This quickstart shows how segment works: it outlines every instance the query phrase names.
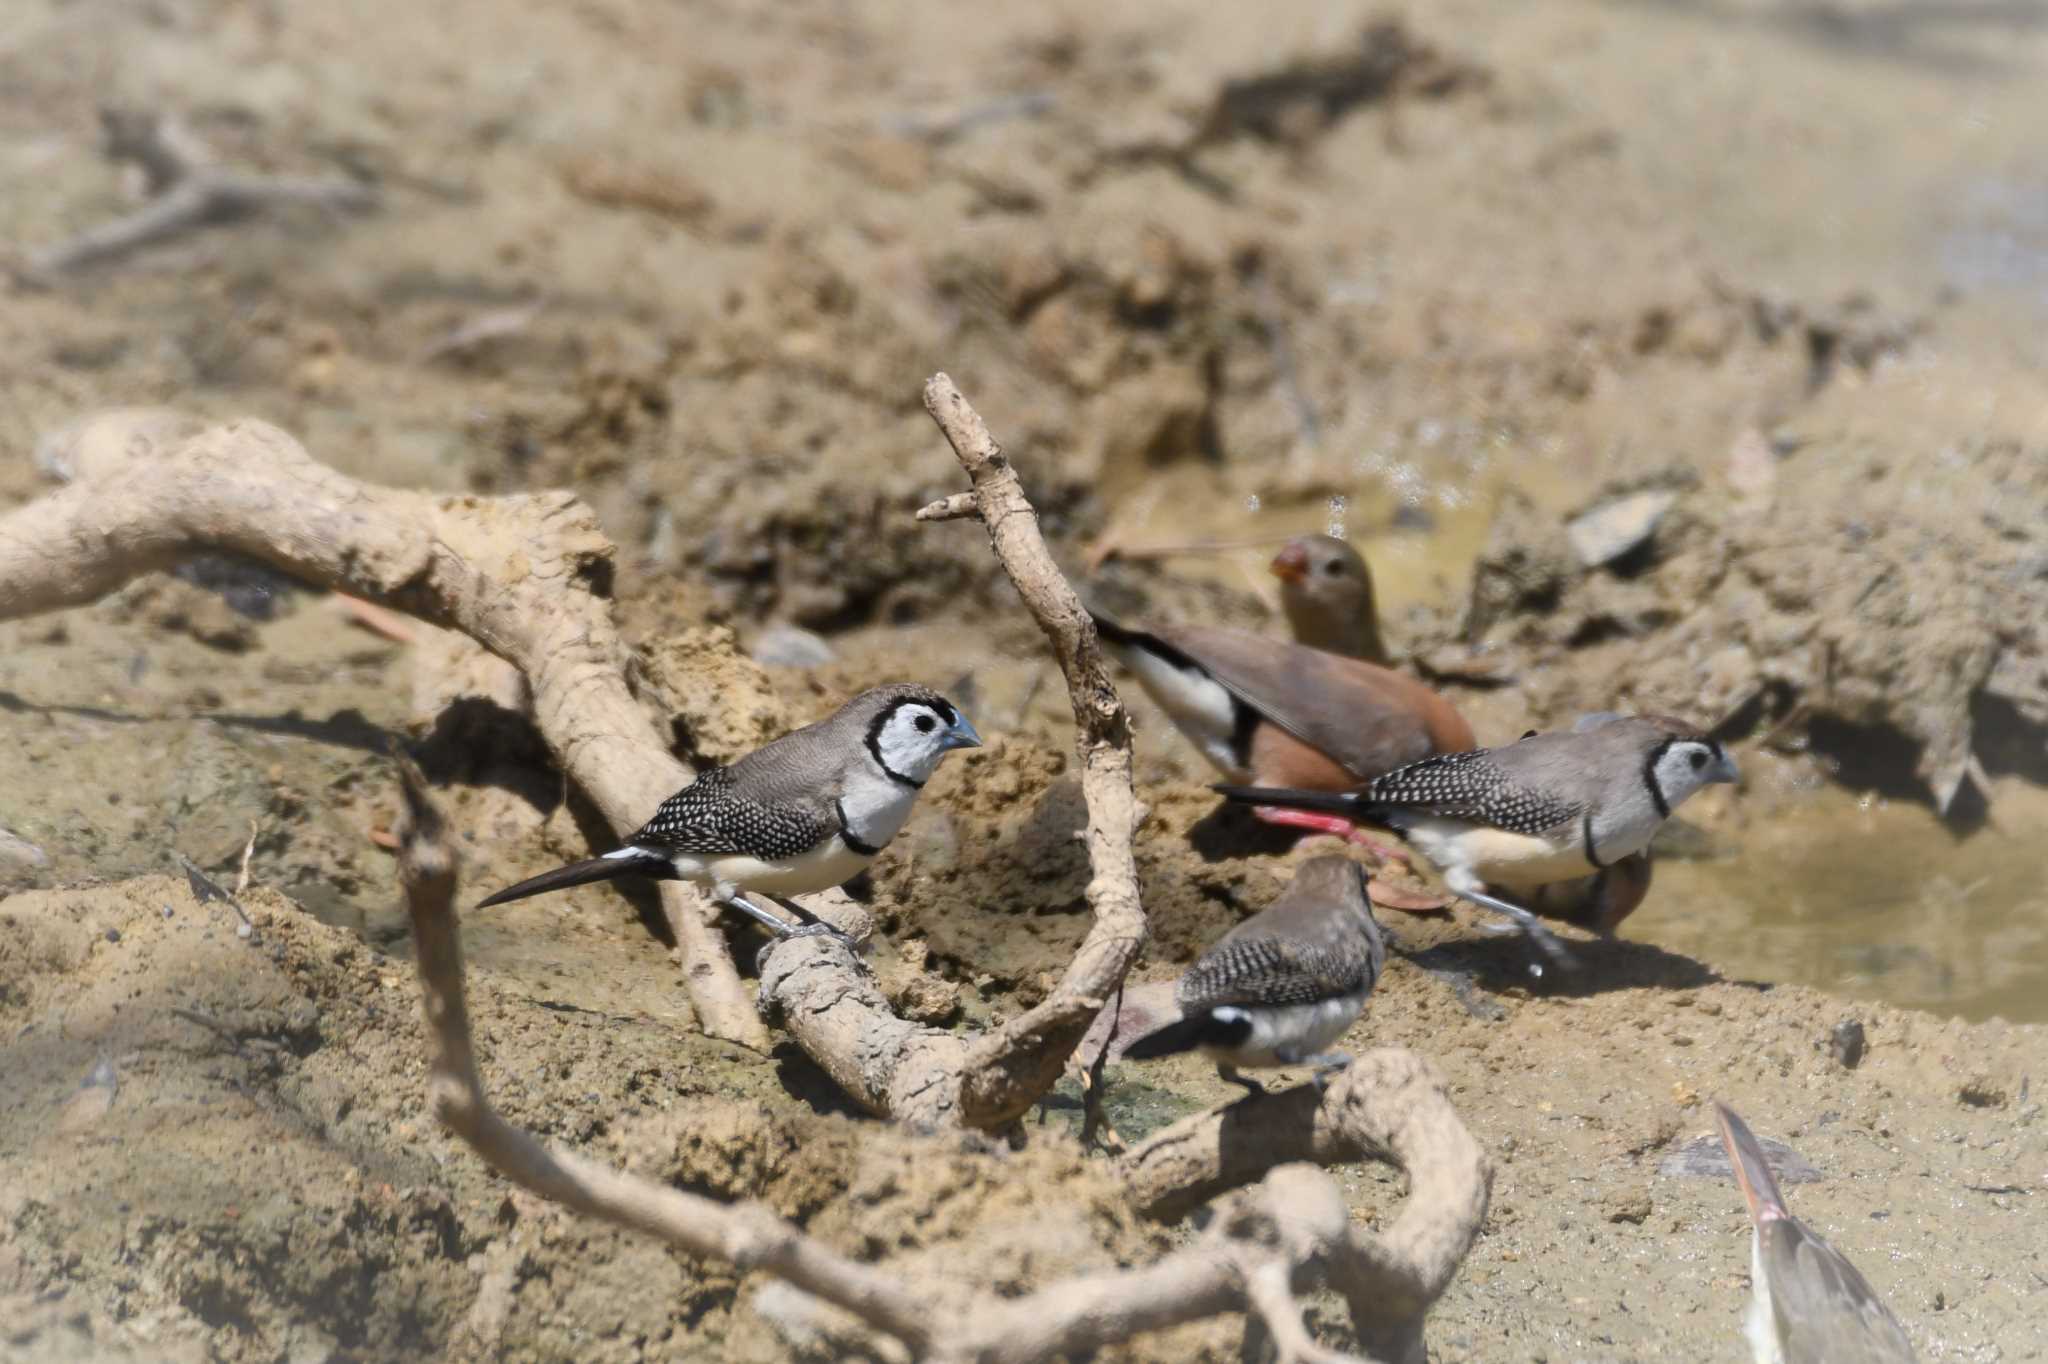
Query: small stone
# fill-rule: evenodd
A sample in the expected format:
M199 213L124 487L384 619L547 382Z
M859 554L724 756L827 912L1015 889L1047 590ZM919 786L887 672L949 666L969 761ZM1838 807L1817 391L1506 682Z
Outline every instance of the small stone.
M780 623L767 626L755 640L748 652L755 661L765 666L803 668L824 666L836 660L836 654L828 642L815 633L790 624Z
M121 940L121 935L118 929L110 928L105 931L105 939L110 943L119 943Z
M1860 1021L1853 1017L1842 1021L1835 1026L1830 1035L1829 1047L1832 1057L1845 1069L1854 1071L1860 1063L1866 1051L1866 1036L1864 1027Z
M1668 490L1650 490L1629 494L1581 513L1567 522L1566 533L1583 567L1595 568L1615 562L1648 542L1665 515L1678 500L1678 494Z

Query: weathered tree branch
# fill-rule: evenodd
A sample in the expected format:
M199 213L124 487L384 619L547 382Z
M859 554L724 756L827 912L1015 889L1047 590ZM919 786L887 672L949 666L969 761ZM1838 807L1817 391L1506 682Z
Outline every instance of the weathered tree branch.
M897 1018L879 992L852 971L853 959L839 945L813 938L774 949L764 965L761 997L765 1008L778 1012L800 1044L869 1109L918 1123L997 1128L1020 1116L1058 1081L1067 1059L1125 976L1146 935L1132 843L1142 814L1133 790L1129 723L1098 649L1094 623L1050 555L1018 476L980 418L943 373L926 383L925 405L971 479L974 510L1011 582L1048 639L1065 677L1077 725L1091 875L1087 893L1094 924L1061 982L1041 1004L971 1043ZM936 505L948 516L965 515L958 495Z
M298 578L465 633L526 675L535 725L561 766L623 836L693 774L674 758L627 686L609 598L614 551L586 504L564 491L498 498L430 495L363 484L317 462L287 433L257 420L210 426L165 410L121 410L85 420L44 452L70 486L0 517L0 620L90 603L134 578L207 550L240 553ZM705 1031L761 1049L768 1039L699 894L667 882L662 901L680 945L693 1006Z
M651 1235L693 1254L772 1274L901 1342L921 1359L976 1364L1024 1364L1055 1357L1084 1356L1144 1332L1229 1312L1257 1310L1268 1323L1285 1358L1321 1364L1345 1358L1315 1345L1301 1321L1294 1293L1335 1276L1378 1243L1350 1225L1336 1184L1321 1170L1299 1164L1276 1167L1254 1188L1229 1194L1209 1229L1194 1243L1150 1265L1069 1280L1014 1299L985 1294L949 1311L879 1267L851 1260L754 1202L724 1203L645 1180L566 1151L549 1148L495 1113L482 1089L467 1017L459 933L453 908L458 878L451 841L420 777L408 764L401 771L407 814L399 848L430 1047L428 1095L435 1116L498 1172L522 1187L587 1215ZM1396 1123L1385 1132L1396 1156L1419 1170L1429 1156L1409 1143L1444 1134L1425 1123ZM1352 1295L1360 1332L1380 1326L1374 1305Z
M1423 1318L1449 1285L1484 1220L1491 1184L1491 1165L1450 1104L1441 1076L1429 1062L1411 1052L1381 1049L1358 1058L1320 1094L1303 1087L1193 1116L1153 1135L1118 1161L1133 1200L1148 1216L1176 1219L1224 1191L1254 1181L1278 1164L1300 1161L1328 1164L1390 1157L1409 1173L1409 1198L1393 1224L1380 1237L1354 1231L1331 1249L1329 1283L1346 1297L1362 1341L1373 1354L1397 1361L1421 1361Z
M1089 819L1087 843L1092 875L1086 893L1094 924L1062 980L1045 1001L978 1042L968 1055L962 1114L971 1125L991 1125L1017 1114L1052 1087L1082 1036L1122 982L1146 935L1146 922L1139 895L1133 843L1142 815L1133 788L1130 722L1101 657L1094 621L1052 559L1020 480L980 418L943 372L927 382L923 400L966 471L994 551L1028 609L1051 643L1068 686L1082 764L1082 788Z
M367 211L379 201L375 186L357 179L266 176L232 172L213 166L194 142L154 113L110 109L102 112L110 159L133 162L143 169L150 199L137 210L95 226L29 257L26 278L38 280L114 260L196 228L234 221L280 205L309 205L331 210Z

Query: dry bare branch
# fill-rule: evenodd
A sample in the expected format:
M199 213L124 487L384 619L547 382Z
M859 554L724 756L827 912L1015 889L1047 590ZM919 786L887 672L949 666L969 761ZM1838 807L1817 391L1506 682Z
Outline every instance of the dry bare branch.
M401 765L407 816L399 850L431 1048L428 1094L433 1114L495 1169L522 1187L587 1215L653 1235L696 1255L726 1259L739 1267L765 1269L921 1350L931 1343L926 1303L877 1271L836 1254L758 1204L729 1205L637 1178L570 1152L550 1149L497 1114L482 1091L467 1017L460 938L453 907L458 878L456 861L441 817L416 769Z
M1106 670L1092 618L1052 559L1020 480L978 415L943 372L925 385L925 404L968 474L991 545L1021 598L1051 643L1065 678L1078 730L1091 876L1086 892L1094 923L1065 975L1045 1001L978 1042L968 1058L962 1098L964 1118L972 1125L992 1125L1022 1112L1057 1081L1066 1060L1123 980L1146 935L1134 854L1135 835L1142 816L1133 788L1131 731L1128 716Z
M972 1042L899 1019L841 945L813 938L776 946L763 961L762 1007L779 1016L804 1049L870 1110L924 1125L960 1124L991 1130L1015 1120L1056 1083L1067 1060L1130 968L1146 932L1132 845L1142 813L1132 788L1129 720L1105 669L1092 620L1051 557L1019 478L980 418L944 373L926 384L925 404L971 480L973 507L1014 587L1051 644L1067 684L1078 732L1091 878L1086 892L1094 923L1063 979L1041 1004ZM948 517L964 515L965 502L958 494L932 506Z
M196 228L237 220L280 205L308 205L330 210L365 211L375 206L379 197L373 185L352 178L259 176L214 168L191 141L160 116L143 112L108 110L103 112L109 158L140 165L151 199L135 211L98 225L30 257L25 270L29 279L46 278L119 258Z
M1422 1324L1427 1312L1448 1286L1484 1220L1492 1173L1483 1151L1458 1118L1435 1066L1411 1052L1381 1049L1358 1058L1319 1095L1310 1087L1247 1100L1191 1117L1151 1136L1119 1161L1134 1203L1153 1218L1175 1219L1226 1190L1258 1179L1277 1164L1299 1161L1327 1164L1390 1158L1408 1172L1410 1193L1401 1213L1382 1236L1353 1231L1330 1251L1329 1283L1346 1297L1363 1344L1375 1355L1396 1361L1422 1360Z
M225 551L256 559L299 579L466 634L525 674L534 722L560 766L623 836L693 774L672 755L625 683L625 653L611 617L610 588L615 550L586 504L565 491L495 498L431 495L363 484L316 462L287 432L249 419L211 426L159 409L115 411L80 423L48 452L51 465L72 477L69 486L0 517L0 620L87 604L146 572L163 570L200 551ZM677 935L693 1005L706 1032L762 1049L768 1039L699 894L665 882L662 902Z
M935 501L915 512L915 519L921 522L932 522L979 517L979 508L976 496L973 492L954 493Z
M1317 1363L1344 1358L1316 1346L1301 1322L1293 1294L1348 1267L1376 1244L1351 1226L1336 1184L1321 1170L1298 1164L1274 1168L1253 1188L1229 1194L1201 1239L1149 1266L1101 1273L1048 1286L1017 1299L983 1295L947 1310L878 1267L848 1259L755 1202L724 1203L627 1174L574 1153L549 1147L494 1112L482 1088L468 1021L459 931L453 907L459 878L451 840L417 770L401 764L406 809L400 855L430 1048L428 1095L435 1116L498 1172L520 1186L578 1212L656 1237L692 1254L771 1274L900 1341L921 1359L979 1364L1024 1364L1055 1357L1085 1356L1144 1332L1228 1312L1258 1310L1288 1358ZM1432 1129L1426 1124L1397 1126L1386 1133L1403 1159L1424 1158L1407 1144ZM1382 1325L1371 1304L1352 1298L1361 1333Z

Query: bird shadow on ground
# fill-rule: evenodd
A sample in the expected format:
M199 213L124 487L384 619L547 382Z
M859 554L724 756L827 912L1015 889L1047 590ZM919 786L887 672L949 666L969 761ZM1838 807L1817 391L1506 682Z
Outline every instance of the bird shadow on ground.
M1315 837L1301 829L1270 824L1253 817L1248 806L1219 800L1217 807L1190 827L1187 833L1187 841L1194 852L1208 863L1262 856L1282 856L1292 852L1305 837ZM1335 837L1325 839L1331 851L1344 846Z
M1580 998L1625 989L1691 990L1722 981L1723 977L1702 962L1651 944L1614 939L1566 939L1576 965L1568 970L1550 962L1519 933L1484 935L1467 926L1445 925L1446 936L1422 945L1390 940L1389 947L1416 966L1456 986L1461 981L1492 996L1513 992L1536 998ZM1531 972L1532 965L1543 967L1540 976ZM1485 1014L1468 999L1467 1008Z

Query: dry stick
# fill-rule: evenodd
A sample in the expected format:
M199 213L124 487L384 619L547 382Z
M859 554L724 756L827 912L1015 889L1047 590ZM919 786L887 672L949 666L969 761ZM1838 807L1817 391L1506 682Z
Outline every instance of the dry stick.
M1067 684L1078 733L1091 877L1085 894L1094 917L1091 929L1061 981L1043 1002L978 1041L967 1055L961 1098L963 1118L972 1126L996 1126L1019 1115L1056 1083L1068 1058L1131 966L1146 934L1133 848L1141 811L1133 789L1131 733L1128 716L1106 670L1093 621L1051 557L1019 478L979 416L942 372L925 384L924 403L969 476L980 519L1011 582L1052 645Z
M969 505L987 529L996 556L1051 645L1066 681L1079 735L1091 878L1087 891L1094 924L1061 982L1041 1004L974 1041L899 1018L841 943L810 937L772 946L763 959L760 998L764 1011L780 1018L801 1047L865 1108L917 1125L1000 1128L1020 1117L1057 1082L1070 1055L1129 968L1145 934L1132 845L1141 813L1132 788L1129 722L1104 667L1092 620L1052 559L1020 481L981 420L945 375L938 374L925 387L925 405L971 479L972 491L945 499L918 513L924 521L959 518Z
M77 425L53 459L74 476L69 486L0 517L0 620L89 604L145 572L165 570L199 551L227 551L254 558L312 585L342 592L466 634L526 674L534 722L556 760L621 835L629 832L693 773L674 758L625 683L625 650L614 625L609 590L615 552L587 505L565 491L485 499L394 490L356 481L315 461L287 432L249 419L208 427L173 413L146 409L115 412ZM721 935L705 917L701 896L665 882L662 898L681 948L691 1000L703 1031L759 1049L768 1043Z
M1224 1190L1253 1181L1278 1163L1303 1160L1323 1164L1393 1157L1409 1174L1409 1198L1392 1225L1379 1237L1354 1229L1334 1252L1328 1281L1346 1297L1360 1339L1373 1353L1397 1360L1421 1359L1423 1318L1452 1281L1485 1217L1492 1175L1486 1155L1457 1116L1434 1065L1409 1051L1379 1050L1358 1058L1320 1095L1306 1088L1240 1102L1183 1120L1153 1135L1117 1162L1128 1191L1140 1210L1157 1219L1178 1218Z
M449 835L416 767L400 762L406 809L400 855L430 1048L428 1096L435 1117L497 1171L520 1186L581 1213L651 1235L691 1254L774 1275L904 1342L921 1359L980 1364L1029 1364L1056 1356L1087 1355L1140 1333L1244 1308L1253 1297L1277 1320L1274 1287L1313 1282L1355 1240L1334 1182L1320 1170L1298 1165L1272 1170L1257 1188L1233 1194L1203 1238L1147 1267L1107 1272L1056 1284L1017 1299L980 1294L959 1309L946 1311L881 1269L848 1259L755 1202L723 1203L627 1174L573 1153L548 1147L495 1112L482 1089L466 1010L459 931L453 908L459 878ZM1303 1361L1338 1359L1310 1343L1297 1315L1292 1329L1275 1329ZM1403 1148L1407 1160L1424 1154Z
M258 176L223 171L206 164L155 116L108 112L102 116L108 131L108 154L116 160L132 160L143 166L153 198L134 212L98 225L29 258L26 271L31 279L55 275L124 256L195 228L236 220L280 204L312 205L330 209L367 210L379 201L375 187L353 179Z

